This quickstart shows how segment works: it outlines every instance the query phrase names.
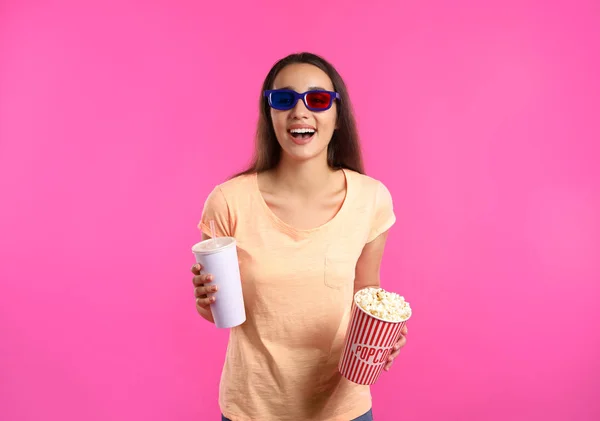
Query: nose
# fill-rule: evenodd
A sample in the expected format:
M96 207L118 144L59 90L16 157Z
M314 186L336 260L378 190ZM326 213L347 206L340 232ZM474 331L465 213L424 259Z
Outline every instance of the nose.
M302 99L298 99L297 103L295 105L291 110L290 117L293 119L305 119L309 117L310 112L306 107L303 100Z

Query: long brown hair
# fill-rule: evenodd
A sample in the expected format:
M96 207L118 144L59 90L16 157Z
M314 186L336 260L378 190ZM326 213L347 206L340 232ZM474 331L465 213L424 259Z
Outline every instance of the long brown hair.
M345 83L335 68L328 62L320 56L306 52L289 55L278 61L271 69L264 80L260 94L259 107L259 116L256 133L254 157L248 169L236 175L236 176L269 170L276 167L281 157L281 147L278 142L273 127L268 101L263 92L272 88L277 74L285 67L292 64L311 64L322 70L328 75L332 82L334 90L340 94L340 100L337 105L337 127L328 146L327 160L329 167L336 169L344 168L364 174L364 170L358 134L352 107Z

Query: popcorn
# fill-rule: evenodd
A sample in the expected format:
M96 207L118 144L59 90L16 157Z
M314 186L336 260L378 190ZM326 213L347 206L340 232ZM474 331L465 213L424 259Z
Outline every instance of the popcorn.
M412 313L409 303L405 301L404 297L392 292L388 292L381 288L372 287L368 287L357 292L355 299L357 305L366 312L378 318L391 322L399 322L408 320Z

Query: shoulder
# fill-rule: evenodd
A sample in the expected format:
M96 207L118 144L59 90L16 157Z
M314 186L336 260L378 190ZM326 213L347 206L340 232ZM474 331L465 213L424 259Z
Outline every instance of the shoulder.
M360 196L364 199L375 198L382 196L391 196L389 190L383 182L367 175L350 170L344 170L349 178L348 182L352 183L352 187L356 192Z
M255 174L251 174L247 175L241 175L227 180L216 185L208 195L205 202L205 208L223 209L222 210L228 209L239 204L241 198L248 196L248 192L250 191L251 184L254 180Z
M223 196L226 200L230 199L234 199L240 195L245 195L249 192L252 185L255 181L256 173L251 173L237 176L227 180L215 186L211 194L212 195L218 194Z
M363 218L369 222L369 230L366 236L366 243L370 243L380 235L390 229L396 220L393 202L390 192L383 182L372 177L351 171L348 172L350 184L353 190L354 202L358 204L361 214L360 218Z
M208 221L214 220L221 235L232 235L235 231L238 219L244 206L248 201L251 184L254 180L255 175L251 174L234 177L216 185L208 195L205 200L200 227L208 233Z

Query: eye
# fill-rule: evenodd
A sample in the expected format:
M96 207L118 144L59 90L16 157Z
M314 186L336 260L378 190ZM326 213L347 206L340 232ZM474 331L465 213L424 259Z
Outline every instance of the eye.
M319 92L315 92L307 95L307 101L311 107L318 108L325 108L329 105L331 98L328 93Z
M274 92L272 95L271 99L274 104L283 106L292 104L294 99L293 94L292 94L288 92Z

